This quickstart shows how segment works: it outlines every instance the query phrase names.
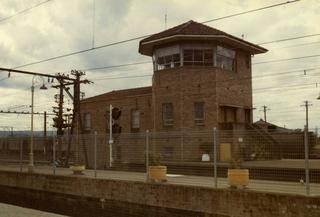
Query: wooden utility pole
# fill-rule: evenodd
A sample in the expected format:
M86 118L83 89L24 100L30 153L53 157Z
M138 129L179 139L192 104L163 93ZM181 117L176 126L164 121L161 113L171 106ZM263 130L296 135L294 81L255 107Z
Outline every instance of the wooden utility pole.
M80 146L81 140L81 135L84 133L82 125L80 106L80 98L81 94L80 87L81 83L87 84L91 83L91 82L85 79L86 80L81 80L81 76L85 75L85 73L81 71L73 70L72 69L71 74L75 77L73 82L65 83L64 84L63 88L71 98L73 101L73 111L71 127L71 137L69 138L66 164L68 164L69 159L70 155L71 143L72 139L76 141L76 145L75 162L73 162L77 165L81 165L80 152L81 144ZM88 159L86 146L84 140L82 140L82 150L84 155L85 165L88 166ZM73 97L71 93L70 93L68 88L65 87L69 85L73 85Z
M61 93L62 88L73 101L73 113L71 127L71 135L73 135L75 126L78 128L77 133L78 137L78 141L77 145L80 149L79 138L80 134L83 133L81 120L80 107L80 84L82 83L87 84L92 83L86 79L80 80L81 76L85 75L83 71L72 70L71 73L75 78L71 78L67 75L62 74L54 75L36 72L14 69L0 67L0 73L5 71L11 73L15 73L31 75L36 75L49 78L56 79L59 81L59 86L52 86L60 89L60 95L63 96L63 90ZM65 124L63 119L63 115L61 117L61 110L63 114L63 109L61 109L60 102L64 103L63 102L63 97L59 98L59 105L55 108L59 110L56 112L57 117L54 118L56 125L62 128L70 127L66 124ZM88 164L88 160L84 140L83 143L83 149L85 157L86 165ZM66 164L67 165L69 157L71 140L69 140L68 145L68 150ZM74 97L69 91L68 85L73 85L74 91ZM20 112L8 112L0 111L0 113L13 113L17 114ZM58 128L59 130L59 134L64 132ZM32 114L37 114L33 112L32 112ZM22 114L27 114L26 112ZM75 163L80 163L79 161Z
M53 119L54 121L54 127L57 128L57 133L58 137L61 137L64 133L64 128L66 128L65 124L64 123L63 114L64 94L63 89L64 91L64 82L63 77L58 77L57 80L59 81L59 85L54 85L51 87L55 88L59 88L59 94L56 94L55 97L56 102L58 105L53 107L54 110L53 111L56 115L57 116Z
M311 105L309 101L305 101L304 103L306 103L304 105L306 109L306 128L308 131L309 121L308 115L309 116L308 114L309 106L312 106L312 103Z
M304 139L305 157L305 176L306 190L306 194L309 195L310 193L310 182L309 165L309 137L308 126L309 128L308 122L309 124L308 115L308 109L312 104L309 103L309 101L305 101L303 106L305 106L306 110L306 122L304 134Z
M265 105L263 106L262 106L264 114L264 121L267 122L267 111L271 110Z
M47 113L45 110L44 115L44 137L48 136L47 135Z

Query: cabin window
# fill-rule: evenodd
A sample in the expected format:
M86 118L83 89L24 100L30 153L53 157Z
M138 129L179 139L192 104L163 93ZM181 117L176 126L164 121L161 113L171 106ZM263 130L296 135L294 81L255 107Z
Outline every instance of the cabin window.
M188 65L201 66L213 66L213 49L184 49L183 52L183 65L188 66Z
M173 68L180 67L180 47L178 46L172 46L170 47L160 48L157 50L156 51L154 57L154 63L155 71Z
M216 61L216 65L217 67L231 71L235 71L235 62L236 52L230 49L219 46L217 46Z

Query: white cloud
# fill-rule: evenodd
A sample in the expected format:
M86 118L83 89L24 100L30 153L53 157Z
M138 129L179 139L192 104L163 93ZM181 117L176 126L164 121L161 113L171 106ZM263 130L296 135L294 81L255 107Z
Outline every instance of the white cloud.
M92 6L93 0L54 0L37 8L8 20L0 23L0 66L10 67L92 47ZM174 0L154 1L96 0L95 21L95 46L162 31L165 27L164 18L166 10L168 19L167 26L172 27L192 19L199 22L268 5L284 2L280 0L249 0L245 1L239 0L218 1L206 0L200 1L192 0L188 1ZM297 128L302 128L304 123L303 108L299 106L306 100L313 101L313 105L310 109L310 127L315 127L320 114L319 103L315 100L320 90L314 86L307 89L284 87L294 84L303 84L320 82L318 77L320 70L311 72L305 77L298 76L303 72L297 72L284 76L267 76L273 73L320 66L320 58L311 58L292 61L257 65L253 66L253 76L265 75L265 78L253 79L253 88L259 89L266 87L283 87L277 90L256 91L253 98L256 109L254 119L262 117L261 106L268 105L271 109L268 113L269 120L281 125ZM246 40L256 43L309 34L320 33L320 25L317 24L320 19L320 2L316 0L308 0L282 6L210 23L207 24L239 37L243 34ZM138 52L138 40L127 43L23 68L46 73L62 72L77 69L114 65L140 61L147 61L151 58L142 56ZM320 36L311 38L266 45L270 52L264 55L258 55L254 57L253 62L287 58L316 54L320 54L320 43L309 46L289 47L292 45L314 41L320 41ZM31 77L19 77L13 75L8 79L0 81L1 99L0 108L4 109L13 104L30 104L30 95ZM137 86L151 85L150 77L116 80L96 80L95 84L84 86L86 95L91 96L115 89L131 88ZM152 73L152 68L151 64L128 67L93 71L87 71L88 78L114 76L138 75ZM1 0L0 19L35 4L42 2L42 0ZM44 92L36 91L36 107L38 111L51 111L55 89ZM1 115L0 120L3 125L12 125L17 128L25 128L29 127L28 118L11 118L7 115ZM42 129L42 121L37 121L37 129ZM5 78L8 73L1 73L0 79Z

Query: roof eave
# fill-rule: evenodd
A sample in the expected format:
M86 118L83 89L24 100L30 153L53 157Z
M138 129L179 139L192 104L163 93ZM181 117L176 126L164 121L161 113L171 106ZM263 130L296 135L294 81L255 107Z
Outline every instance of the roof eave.
M225 35L192 35L176 34L178 35L174 35L162 38L149 41L141 41L139 47L139 52L144 55L152 56L153 54L153 50L156 45L161 45L167 43L176 41L181 40L195 40L218 41L225 42L248 51L252 54L258 54L267 52L268 50L262 47L231 36Z

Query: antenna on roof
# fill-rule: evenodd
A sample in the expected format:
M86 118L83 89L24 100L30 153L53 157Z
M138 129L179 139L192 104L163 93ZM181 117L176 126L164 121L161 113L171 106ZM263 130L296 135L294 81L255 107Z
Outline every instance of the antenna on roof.
M165 31L167 28L167 8L165 11Z

